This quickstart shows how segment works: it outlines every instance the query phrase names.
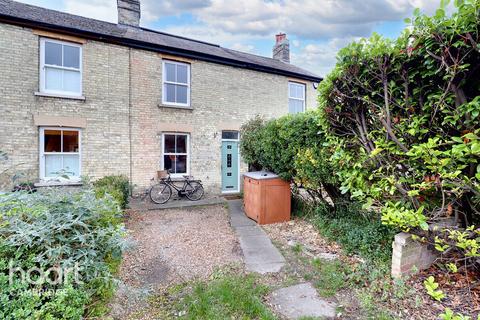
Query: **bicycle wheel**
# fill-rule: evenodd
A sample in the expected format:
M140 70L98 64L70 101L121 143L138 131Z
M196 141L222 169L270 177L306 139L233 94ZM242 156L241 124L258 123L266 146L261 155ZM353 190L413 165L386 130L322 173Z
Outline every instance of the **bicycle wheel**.
M149 192L150 198L153 202L159 204L163 204L167 202L170 198L172 195L172 191L170 186L163 182L160 182L160 183L153 186L152 187Z
M190 181L185 188L185 195L189 200L194 201L200 200L203 196L204 195L204 191L203 187L201 183L196 181Z

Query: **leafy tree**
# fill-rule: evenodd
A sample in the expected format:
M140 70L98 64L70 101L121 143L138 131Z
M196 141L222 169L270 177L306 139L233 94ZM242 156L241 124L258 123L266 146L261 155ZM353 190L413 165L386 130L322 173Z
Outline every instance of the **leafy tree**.
M327 145L334 149L331 160L342 183L341 191L366 204L365 208L373 206L383 213L382 222L418 234L423 240L438 244L444 250L458 250L473 260L480 255L476 250L479 246L478 229L471 228L459 234L453 229L440 228L435 232L427 232L430 224L452 218L464 228L480 221L480 120L480 55L479 36L480 0L460 1L456 0L456 12L449 16L444 12L448 1L444 1L434 16L421 15L417 9L412 19L406 21L412 25L395 41L382 38L378 35L351 44L339 52L336 68L319 86L320 124L327 137Z

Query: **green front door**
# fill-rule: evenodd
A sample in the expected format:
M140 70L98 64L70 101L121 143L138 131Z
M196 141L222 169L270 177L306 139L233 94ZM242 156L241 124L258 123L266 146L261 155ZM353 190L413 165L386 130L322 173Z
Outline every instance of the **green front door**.
M239 192L239 145L238 141L222 141L222 192Z

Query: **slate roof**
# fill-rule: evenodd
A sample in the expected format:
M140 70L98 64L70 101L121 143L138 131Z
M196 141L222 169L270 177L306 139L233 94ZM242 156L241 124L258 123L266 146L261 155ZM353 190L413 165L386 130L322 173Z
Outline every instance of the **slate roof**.
M265 72L294 77L317 82L321 81L320 77L299 67L270 58L237 51L221 47L221 46L143 28L130 27L79 16L8 0L0 0L0 22L9 23L53 31L61 31L65 33L80 35L85 37L118 44L192 58Z

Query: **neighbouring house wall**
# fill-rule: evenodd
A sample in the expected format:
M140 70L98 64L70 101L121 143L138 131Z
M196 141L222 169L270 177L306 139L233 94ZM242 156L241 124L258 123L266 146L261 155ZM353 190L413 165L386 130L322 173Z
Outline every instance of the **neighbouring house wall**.
M86 101L35 96L35 92L39 91L39 36L34 34L31 29L4 24L0 25L0 149L8 154L9 160L0 164L0 172L10 167L10 172L20 172L26 174L25 180L36 181L39 176L39 129L34 123L34 115L49 116L59 116L83 120L85 126L82 130L82 174L97 178L110 174L120 173L128 174L129 169L128 80L128 48L88 40L83 46L83 92ZM0 189L8 187L12 180L5 174L0 177Z
M39 176L39 128L34 122L34 116L49 117L67 117L67 123L84 123L82 130L82 173L95 179L110 174L127 174L138 189L149 185L149 181L160 168L162 151L161 132L190 132L190 158L191 174L204 182L207 192L220 193L221 181L221 130L238 130L243 123L258 114L268 118L278 117L288 113L288 81L292 78L195 60L185 60L191 64L191 110L162 106L162 54L88 40L83 46L83 93L86 101L35 96L35 92L39 91L39 37L29 29L0 23L0 110L0 150L8 153L10 160L0 165L0 172L9 167L11 172L23 172L30 181L37 181ZM316 107L316 92L311 82L297 81L306 83L306 98L307 110ZM0 189L10 182L3 174L0 178ZM247 171L246 165L242 163L241 172ZM186 61L180 58L167 57L171 60Z

